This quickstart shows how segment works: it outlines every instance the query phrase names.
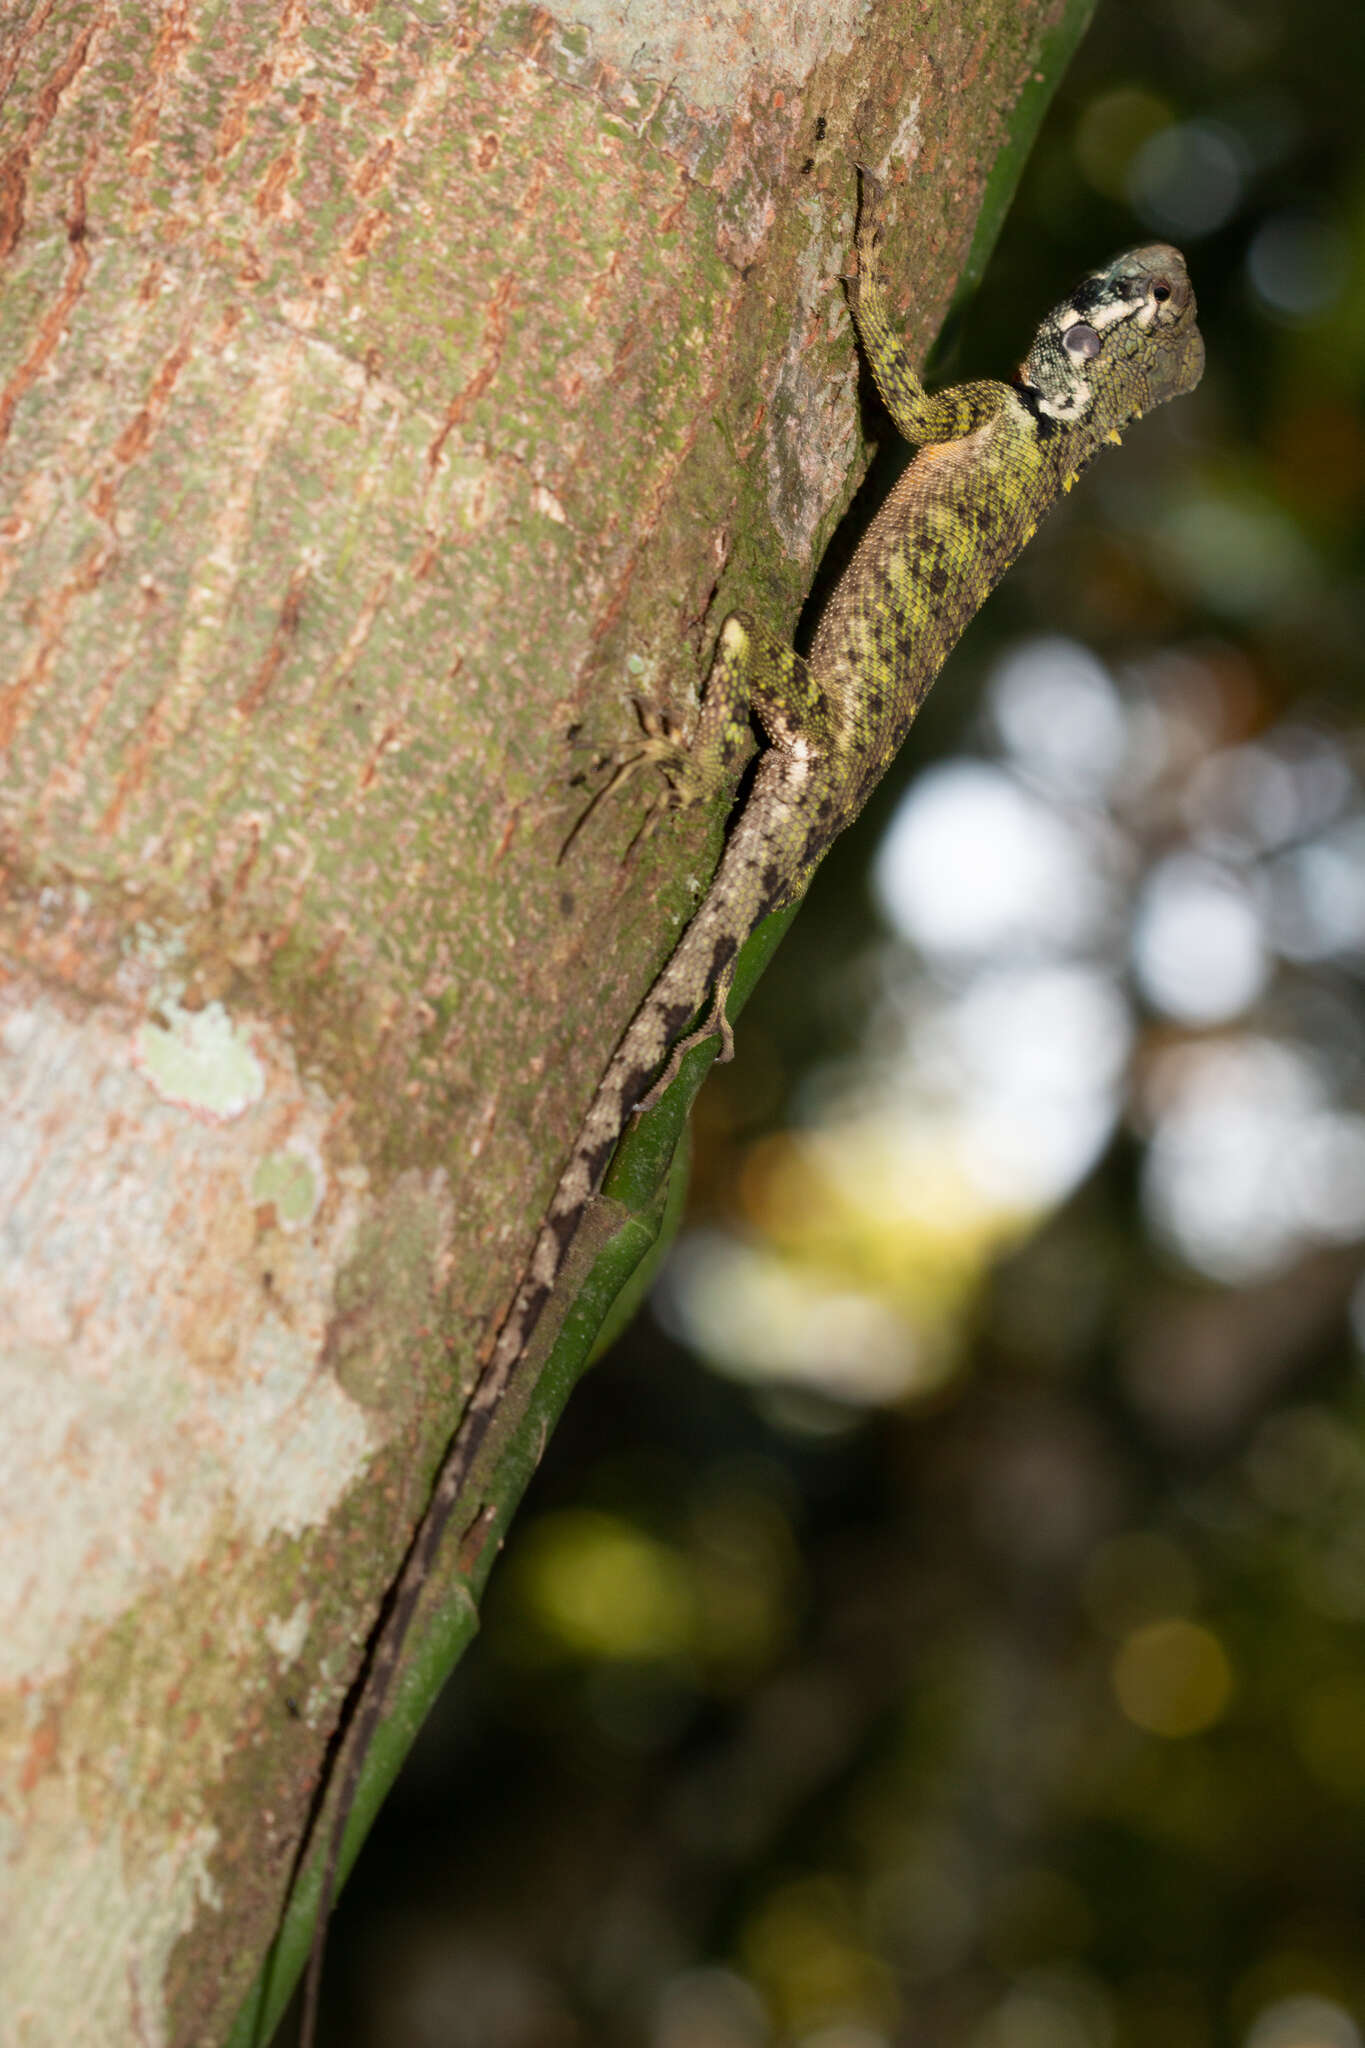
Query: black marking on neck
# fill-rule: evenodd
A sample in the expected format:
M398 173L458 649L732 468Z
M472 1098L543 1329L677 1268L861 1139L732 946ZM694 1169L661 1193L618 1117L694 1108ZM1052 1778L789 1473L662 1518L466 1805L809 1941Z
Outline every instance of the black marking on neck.
M1056 432L1063 423L1041 409L1043 395L1037 387L1019 378L1012 384L1011 388L1033 421L1038 438L1043 441Z
M1110 290L1112 280L1106 275L1099 274L1085 277L1072 294L1068 303L1070 308L1081 315L1087 314L1103 302Z

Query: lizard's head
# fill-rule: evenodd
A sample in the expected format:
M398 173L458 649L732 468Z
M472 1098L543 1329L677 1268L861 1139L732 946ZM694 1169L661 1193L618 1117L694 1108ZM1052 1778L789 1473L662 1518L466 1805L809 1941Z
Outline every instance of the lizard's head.
M1102 435L1116 431L1161 402L1192 390L1202 374L1205 348L1196 323L1195 299L1182 255L1169 245L1156 244L1127 252L1091 274L1042 323L1019 377L1040 420L1061 427L1091 427Z

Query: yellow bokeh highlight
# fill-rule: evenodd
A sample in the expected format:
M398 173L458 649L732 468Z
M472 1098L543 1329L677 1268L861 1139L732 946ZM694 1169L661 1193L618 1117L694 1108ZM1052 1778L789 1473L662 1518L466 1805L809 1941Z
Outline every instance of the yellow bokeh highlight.
M1034 1214L994 1204L970 1181L951 1130L935 1130L927 1117L912 1132L888 1126L886 1119L848 1120L810 1132L774 1134L753 1144L745 1158L738 1183L742 1210L754 1227L779 1247L819 1261L852 1280L922 1308L956 1308L1002 1245L1018 1240Z
M760 1905L743 1930L741 1945L746 1971L775 2015L782 2038L798 2038L816 2028L855 2021L876 2029L892 2026L898 2016L898 2002L891 1970L872 1950L861 1929L854 1901L840 1881L828 1876L812 1876L780 1887Z
M753 1243L768 1249L766 1296L754 1306L771 1333L762 1347L772 1376L821 1381L806 1353L832 1357L827 1390L854 1399L888 1400L935 1392L957 1370L960 1323L993 1261L1026 1234L1036 1212L994 1202L970 1181L957 1134L926 1117L912 1130L877 1119L851 1120L810 1132L778 1134L756 1142L746 1154L738 1178L739 1204ZM751 1292L763 1276L754 1262Z
M1135 1629L1121 1643L1112 1665L1112 1681L1119 1704L1127 1718L1146 1732L1172 1739L1198 1735L1214 1725L1224 1714L1234 1689L1232 1667L1220 1641L1209 1629L1183 1618L1166 1618Z
M545 1516L530 1530L516 1562L516 1590L526 1613L562 1651L580 1656L622 1660L660 1660L688 1652L695 1633L695 1607L689 1573L677 1552L620 1517L584 1508Z

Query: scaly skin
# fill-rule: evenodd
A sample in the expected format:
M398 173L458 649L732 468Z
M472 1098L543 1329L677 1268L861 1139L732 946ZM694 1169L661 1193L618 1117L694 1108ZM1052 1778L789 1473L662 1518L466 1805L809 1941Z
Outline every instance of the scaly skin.
M1151 407L1194 388L1204 367L1193 296L1181 254L1162 244L1134 250L1086 278L1044 322L1014 384L977 380L930 397L891 326L875 259L881 238L881 188L865 170L850 301L861 346L894 423L919 452L875 517L823 614L806 661L742 611L723 624L691 748L655 731L626 765L656 764L677 802L693 803L732 785L756 717L770 743L708 894L614 1054L564 1171L522 1285L453 1437L376 1650L342 1772L309 1978L303 2044L311 2044L322 1939L345 1817L413 1612L490 1421L551 1296L571 1241L631 1114L658 1097L685 1047L719 1031L730 1053L723 1006L739 948L766 915L797 897L831 843L857 815L895 755L950 650L1049 508L1105 444ZM679 1037L703 1008L706 1020L687 1038Z

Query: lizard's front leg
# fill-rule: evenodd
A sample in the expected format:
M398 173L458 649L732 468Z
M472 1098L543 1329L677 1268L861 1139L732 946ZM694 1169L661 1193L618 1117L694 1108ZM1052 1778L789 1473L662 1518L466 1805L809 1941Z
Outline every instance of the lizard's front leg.
M902 338L892 325L877 258L883 236L883 195L880 181L860 166L861 187L855 240L856 274L848 281L852 314L865 357L881 397L899 432L915 447L962 438L993 416L1007 400L1006 387L994 380L975 380L929 395L917 373Z

